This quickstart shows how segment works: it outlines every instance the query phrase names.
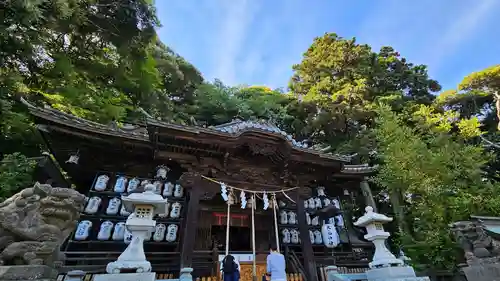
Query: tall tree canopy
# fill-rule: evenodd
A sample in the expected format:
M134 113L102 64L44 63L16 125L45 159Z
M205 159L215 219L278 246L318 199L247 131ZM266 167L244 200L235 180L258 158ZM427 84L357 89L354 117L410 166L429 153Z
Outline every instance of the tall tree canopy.
M374 102L383 101L391 103L396 109L401 107L402 102L410 101L427 104L431 103L434 98L432 93L440 90L440 86L436 81L429 78L425 66L410 63L391 47L382 47L379 52L373 52L368 45L356 43L356 39L345 39L334 33L328 33L323 36L316 38L304 55L301 63L293 66L294 73L289 85L293 94L303 100L316 104L318 108L317 119L320 120L316 127L315 134L320 142L336 146L353 138L359 131L361 125L369 126L373 125L374 111Z

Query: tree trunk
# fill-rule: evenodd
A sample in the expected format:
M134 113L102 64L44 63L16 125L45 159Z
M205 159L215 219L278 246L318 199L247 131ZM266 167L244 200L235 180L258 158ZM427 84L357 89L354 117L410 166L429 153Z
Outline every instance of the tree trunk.
M405 233L410 233L407 224L406 224L404 208L404 201L400 190L398 189L396 190L391 190L390 193L390 199L392 206L394 214L395 214L398 227L399 231Z

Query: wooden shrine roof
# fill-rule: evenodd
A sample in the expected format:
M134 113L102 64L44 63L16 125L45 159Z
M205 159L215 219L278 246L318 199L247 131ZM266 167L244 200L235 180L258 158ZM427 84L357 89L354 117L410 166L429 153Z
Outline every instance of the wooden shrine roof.
M183 132L189 134L207 138L212 142L219 140L229 142L236 142L252 134L257 135L262 142L265 140L272 140L277 145L287 145L293 152L316 155L322 158L348 163L351 161L351 157L347 155L342 155L330 153L325 153L318 149L314 149L303 142L296 141L293 137L280 129L276 126L268 122L262 121L246 121L236 120L222 125L207 127L200 127L177 125L148 118L147 122L150 135L152 135L152 129L158 129L158 133L164 132L168 134Z
M314 147L310 147L303 142L296 141L293 137L280 129L276 125L263 121L245 121L237 120L217 126L205 127L180 125L157 120L147 117L144 125L133 125L127 124L120 126L114 122L109 125L102 124L74 116L49 107L36 107L21 97L21 102L27 106L31 114L37 118L36 124L41 130L46 124L64 128L66 132L73 132L77 134L99 135L101 137L115 137L144 144L154 148L157 144L159 135L178 140L185 140L193 145L200 144L211 145L218 144L228 147L244 140L258 142L278 148L298 156L302 155L306 159L317 159L323 162L328 161L336 162L342 165L341 173L352 175L372 174L377 168L366 165L348 165L352 160L352 156L326 153Z

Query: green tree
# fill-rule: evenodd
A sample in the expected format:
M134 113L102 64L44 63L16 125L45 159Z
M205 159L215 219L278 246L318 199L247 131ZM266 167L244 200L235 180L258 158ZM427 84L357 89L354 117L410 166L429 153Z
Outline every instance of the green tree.
M456 264L457 251L456 244L449 234L449 224L458 220L467 219L472 214L494 214L500 212L500 203L490 196L499 192L499 187L485 180L483 170L489 158L481 146L467 144L465 137L473 137L478 134L477 123L462 125L465 121L450 113L447 117L426 107L414 113L413 118L416 125L411 127L386 106L378 111L377 125L374 131L377 142L377 150L382 163L379 173L375 176L375 180L388 194L398 222L400 241L417 264L438 268L453 268ZM468 128L456 134L451 133L454 126ZM471 134L471 127L477 130ZM449 122L448 126L442 123Z
M0 162L0 203L6 198L12 196L16 192L23 188L27 187L32 181L32 177L34 170L36 162L27 158L19 153L14 153L5 156Z
M428 77L426 67L422 65L414 65L410 63L391 47L383 47L378 53L373 51L368 45L358 44L355 39L345 39L333 33L328 33L321 37L317 37L304 55L301 63L293 66L294 73L289 85L293 94L302 100L316 104L318 108L315 118L315 122L310 122L316 142L330 145L339 149L353 149L352 140L360 137L360 132L364 131L365 126L371 127L376 114L374 110L376 102L381 101L392 105L394 110L402 110L404 104L408 102L428 104L433 100L433 92L440 90L439 84Z
M499 106L498 95L500 91L500 65L496 65L467 75L458 86L458 89L445 91L439 95L436 101L435 105L447 110L452 110L458 112L461 116L466 117L476 116L481 117L484 131L493 131L498 130L498 125L499 120L498 115L500 104Z

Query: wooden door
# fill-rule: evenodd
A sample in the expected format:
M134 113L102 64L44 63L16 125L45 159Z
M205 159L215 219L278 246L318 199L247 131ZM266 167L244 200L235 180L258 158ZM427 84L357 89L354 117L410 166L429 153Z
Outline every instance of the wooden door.
M211 214L207 212L201 211L200 211L199 215L195 245L195 250L203 250L207 251L212 250L211 224Z

